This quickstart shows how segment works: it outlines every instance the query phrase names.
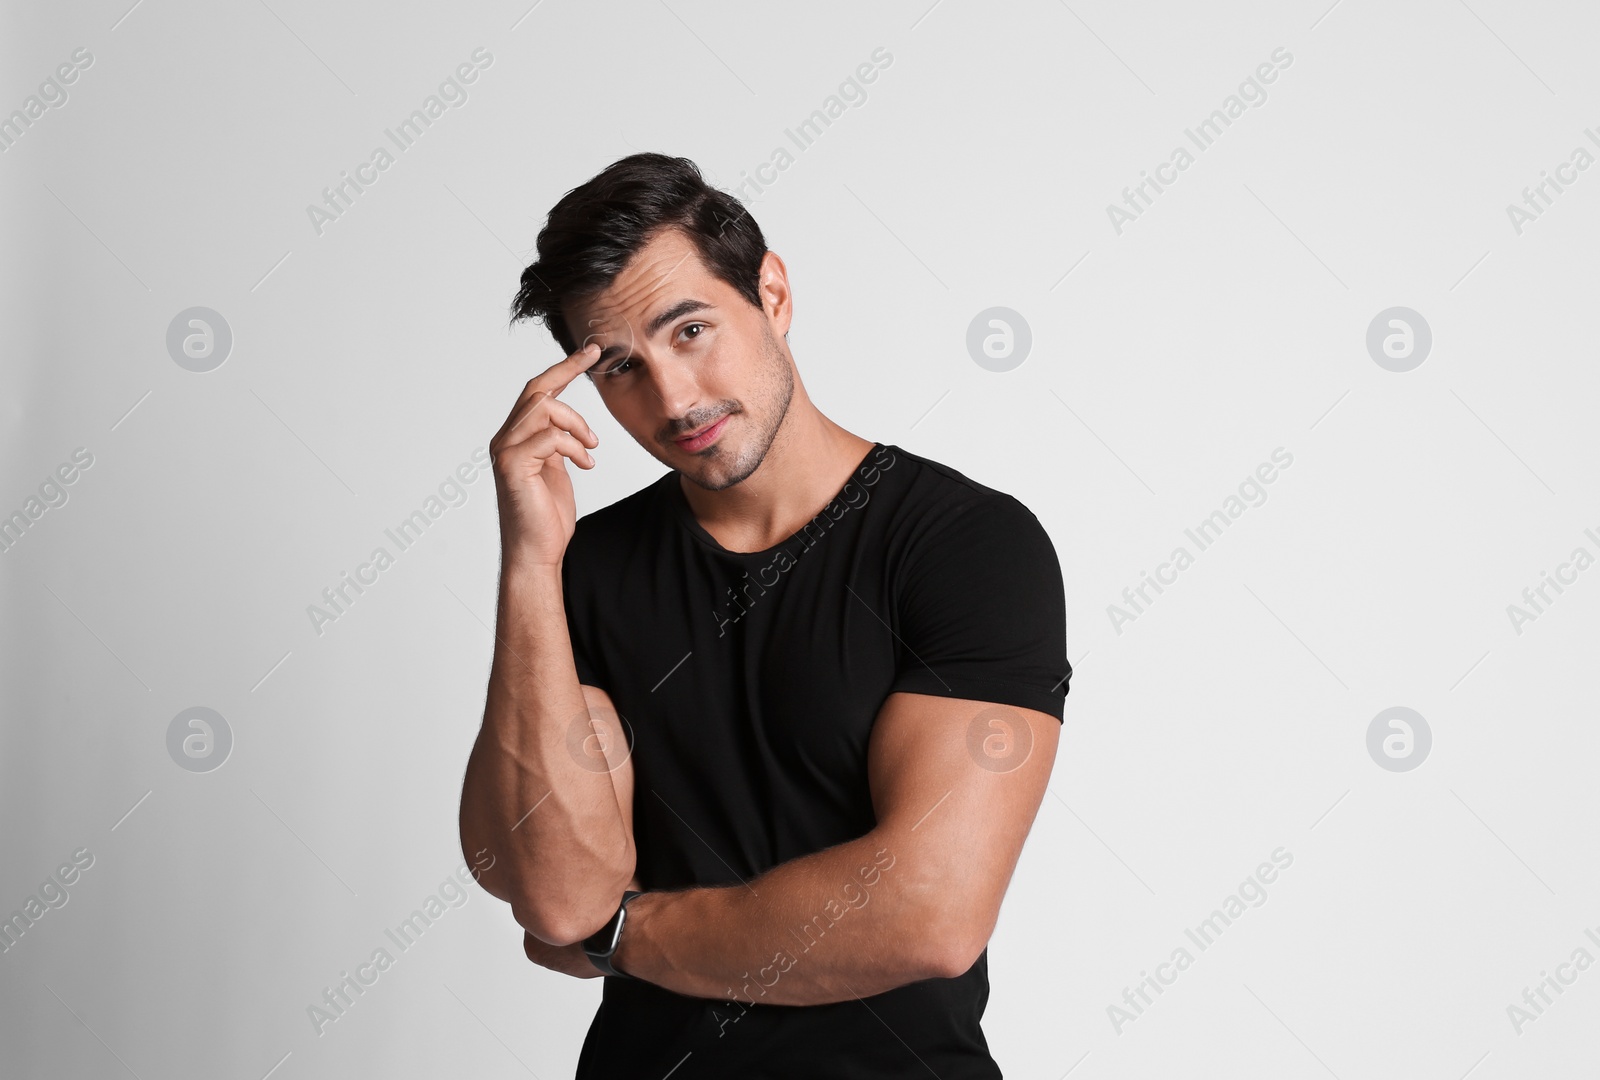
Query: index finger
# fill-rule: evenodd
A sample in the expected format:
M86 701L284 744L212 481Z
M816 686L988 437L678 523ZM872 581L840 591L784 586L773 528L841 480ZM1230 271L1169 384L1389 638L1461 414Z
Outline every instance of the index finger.
M597 343L590 342L537 375L528 381L508 414L507 419L501 430L505 430L519 414L527 402L538 392L545 392L555 398L580 374L596 363L601 350Z
M548 391L552 396L557 396L578 376L597 363L602 350L599 343L591 340L538 375L531 381L535 388Z

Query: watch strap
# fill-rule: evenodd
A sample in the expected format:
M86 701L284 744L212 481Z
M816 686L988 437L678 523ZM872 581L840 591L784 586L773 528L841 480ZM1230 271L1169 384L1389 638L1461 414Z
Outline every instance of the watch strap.
M613 956L620 943L622 931L625 925L627 905L643 892L636 890L626 890L613 917L598 931L583 942L584 949L594 966L607 976L623 978L634 978L625 972L619 970L612 963Z

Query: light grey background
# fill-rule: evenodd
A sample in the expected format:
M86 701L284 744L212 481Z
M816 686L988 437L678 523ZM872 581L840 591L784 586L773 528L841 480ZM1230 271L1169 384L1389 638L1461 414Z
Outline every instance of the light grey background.
M973 3L761 6L683 0L625 5L190 3L7 5L0 110L9 115L80 46L94 61L0 159L4 379L0 511L10 516L81 446L94 462L1 559L0 915L17 909L80 847L95 861L0 960L0 1052L6 1077L569 1076L601 988L529 966L508 908L475 887L403 954L384 937L462 864L455 826L461 772L481 715L498 562L492 480L485 475L320 635L306 612L495 432L522 382L560 357L542 326L505 329L506 306L548 207L564 192L636 148L686 155L727 189L789 145L795 160L751 206L797 289L792 348L819 407L850 430L942 461L1024 500L1050 529L1065 568L1074 680L1057 767L992 940L987 1035L1008 1077L1579 1077L1600 1069L1600 971L1584 971L1533 1021L1516 1025L1507 1009L1600 933L1594 660L1600 569L1590 567L1519 631L1507 609L1600 530L1592 416L1599 392L1593 314L1600 169L1587 169L1519 234L1506 209L1599 131L1594 8L1574 3ZM305 210L481 46L493 61L439 121L319 236ZM1280 47L1293 59L1251 106L1119 235L1106 212ZM596 471L573 470L583 513L661 475L580 381L568 396L603 437ZM234 335L227 361L202 375L168 356L168 323L191 306L220 312ZM221 769L189 772L166 749L173 717L196 705L224 716L234 743ZM1368 323L1398 305L1427 320L1433 350L1414 371L1388 372L1367 353ZM1393 772L1368 754L1368 723L1392 705L1417 710L1433 735L1421 767ZM1020 313L1033 342L1021 366L994 373L967 352L969 321L993 306ZM1280 446L1294 461L1207 551L1184 537ZM1280 846L1294 861L1203 953L1186 936ZM786 137L881 46L893 62L802 152ZM382 945L396 963L320 1036L306 1009ZM1107 610L1181 544L1196 561L1120 632ZM1195 962L1130 1023L1107 1010L1185 944Z

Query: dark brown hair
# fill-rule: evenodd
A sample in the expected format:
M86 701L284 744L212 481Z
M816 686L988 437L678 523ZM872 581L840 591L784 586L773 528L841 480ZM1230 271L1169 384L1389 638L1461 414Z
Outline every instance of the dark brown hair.
M607 287L645 244L664 228L679 228L691 239L708 270L759 308L759 267L767 249L760 226L736 198L707 184L697 166L688 159L643 151L618 160L582 185L567 192L552 209L537 239L537 259L521 274L520 287L511 305L511 324L533 318L541 319L566 355L579 348L561 311L564 300L584 298Z

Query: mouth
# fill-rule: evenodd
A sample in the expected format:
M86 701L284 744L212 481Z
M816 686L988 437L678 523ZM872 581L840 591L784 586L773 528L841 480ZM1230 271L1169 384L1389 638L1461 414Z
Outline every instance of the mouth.
M710 425L692 434L676 438L674 443L686 451L693 452L700 450L710 445L720 434L731 414L729 414Z

